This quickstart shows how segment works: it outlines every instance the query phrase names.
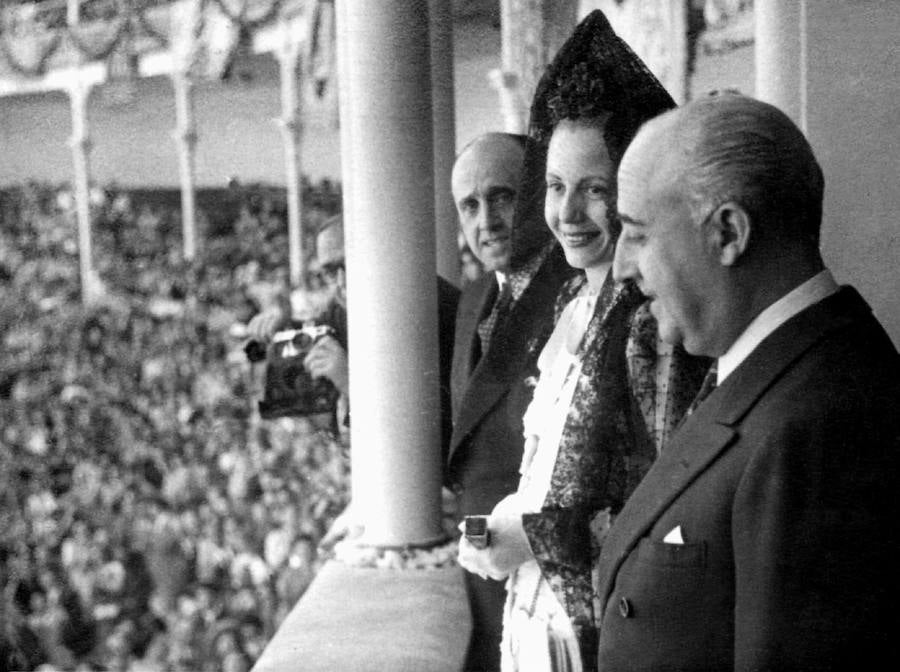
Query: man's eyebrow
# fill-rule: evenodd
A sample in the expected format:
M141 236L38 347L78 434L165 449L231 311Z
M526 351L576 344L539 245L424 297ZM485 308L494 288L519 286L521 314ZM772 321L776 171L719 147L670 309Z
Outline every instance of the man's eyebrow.
M622 213L618 214L619 219L622 223L627 224L632 226L643 227L648 226L645 222L631 217Z

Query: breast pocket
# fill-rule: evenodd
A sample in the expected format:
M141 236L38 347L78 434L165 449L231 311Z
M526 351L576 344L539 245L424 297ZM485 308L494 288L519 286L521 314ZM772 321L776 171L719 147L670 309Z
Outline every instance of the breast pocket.
M695 608L703 599L702 587L705 579L707 559L707 547L705 542L696 542L682 545L670 544L646 538L641 541L623 565L616 579L616 589L639 607L636 611L645 614L655 613L657 618L666 618L676 603L681 608Z
M672 544L645 538L638 544L637 557L639 563L660 567L685 568L702 568L706 566L706 554L707 548L705 542L700 542L681 544Z

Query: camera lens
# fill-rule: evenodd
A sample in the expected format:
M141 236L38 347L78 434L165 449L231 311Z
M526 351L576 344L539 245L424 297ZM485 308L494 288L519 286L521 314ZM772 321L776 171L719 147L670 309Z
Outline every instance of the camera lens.
M310 336L306 333L301 331L295 335L292 341L294 346L300 349L304 349L308 348L311 344L312 340Z
M266 348L264 344L259 341L251 340L245 346L244 350L248 360L253 363L261 361L266 358Z

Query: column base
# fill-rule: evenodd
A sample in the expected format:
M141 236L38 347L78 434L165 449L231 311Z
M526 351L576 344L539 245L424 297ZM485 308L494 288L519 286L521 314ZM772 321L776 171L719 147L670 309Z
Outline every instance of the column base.
M351 567L401 570L434 569L457 566L456 562L458 547L458 542L442 534L433 539L414 544L399 546L390 546L367 543L364 536L339 542L335 545L334 552L335 560Z

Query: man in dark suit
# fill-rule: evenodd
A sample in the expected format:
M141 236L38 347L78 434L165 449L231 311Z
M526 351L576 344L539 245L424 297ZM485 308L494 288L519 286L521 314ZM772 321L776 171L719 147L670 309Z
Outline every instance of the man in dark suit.
M489 514L499 500L517 489L524 440L522 418L532 395L531 377L537 374L536 360L552 329L554 304L558 289L571 272L559 248L546 245L511 272L513 219L521 216L520 190L522 186L525 137L493 132L477 138L460 153L453 170L452 187L462 232L471 250L487 273L462 290L456 320L451 386L453 428L444 480L457 494L460 515ZM467 661L467 670L498 670L505 590L503 583L464 572L473 621L473 633Z
M718 358L712 392L696 406L622 510L606 538L597 569L597 594L602 612L599 661L600 670L869 670L876 659L883 670L897 665L898 456L900 448L900 357L867 305L854 289L837 285L819 255L819 238L824 184L821 169L800 130L776 108L743 96L723 95L696 101L647 123L628 150L619 169L619 207L623 228L613 267L617 280L633 279L649 298L663 337L695 354Z

